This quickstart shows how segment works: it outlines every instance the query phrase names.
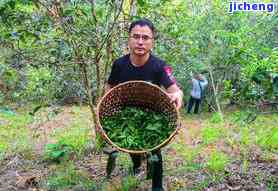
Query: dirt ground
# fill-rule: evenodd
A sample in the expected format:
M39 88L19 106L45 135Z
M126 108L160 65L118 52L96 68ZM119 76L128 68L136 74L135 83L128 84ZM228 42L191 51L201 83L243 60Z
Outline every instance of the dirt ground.
M278 186L278 166L276 162L270 163L270 162L254 160L250 162L247 170L243 171L243 167L240 161L235 161L227 166L224 173L223 172L224 178L218 184L212 183L207 185L206 191L223 191L227 190L236 191L244 190L257 191L268 191L266 186L269 182L271 177L276 180L272 181L277 183L272 186L274 191ZM14 156L14 157L7 159L1 164L0 177L0 191L31 191L40 190L40 183L47 174L50 167L34 160L27 160L19 156ZM168 191L177 190L172 187L180 187L192 185L193 186L204 180L209 173L203 170L190 172L184 171L164 176L164 189ZM106 155L92 155L86 157L82 160L76 162L77 168L88 173L94 182L102 181L105 176ZM128 176L128 169L117 166L112 175L110 182L111 186L120 182L120 177ZM165 161L164 166L165 170L172 171L168 169L172 169L177 168L184 162L177 157L174 162ZM150 180L145 180L146 174L142 174L139 178L144 184L140 184L140 188L133 190L136 191L146 191L150 189ZM172 154L170 150L164 152L164 155ZM77 191L74 187L72 190Z
M205 188L200 190L211 191L239 191L243 190L258 191L268 191L267 186L271 183L272 190L278 190L278 155L274 154L267 160L263 159L261 151L255 148L248 154L248 164L246 167L240 160L234 160L226 166L221 178L219 181L207 181ZM42 139L37 142L36 150L27 157L16 154L8 157L0 161L0 191L42 191L42 183L45 178L52 167L38 159L38 154L41 150L44 143ZM205 182L206 179L213 179L213 175L205 169L194 170L194 171L180 168L185 163L182 157L178 155L174 149L167 146L163 151L163 156L169 156L164 158L164 187L165 191L183 190L191 190L184 187L197 189L196 185L201 182ZM89 152L82 160L75 161L76 168L87 173L92 181L97 182L104 181L107 155L103 154L94 154ZM50 121L39 124L33 124L28 128L35 129L37 133L47 134L49 129L56 128L64 128L70 121L71 115L75 115L69 109L65 109ZM202 125L202 120L190 119L186 123L174 141L175 142L183 143L188 146L193 148L199 144L199 140L194 140L189 136L189 129L192 134L198 134ZM122 165L117 165L115 170L113 171L111 180L107 182L113 187L119 184L121 177L129 175L129 169ZM231 156L239 154L237 149L226 148L222 142L212 145L208 145L207 150L202 150L202 152L209 152L212 147L223 147L222 151L231 152ZM145 174L137 178L140 180L140 188L134 189L134 191L146 191L150 189L151 181L145 179ZM193 162L198 163L203 163L202 154ZM78 186L68 190L76 191L83 189Z

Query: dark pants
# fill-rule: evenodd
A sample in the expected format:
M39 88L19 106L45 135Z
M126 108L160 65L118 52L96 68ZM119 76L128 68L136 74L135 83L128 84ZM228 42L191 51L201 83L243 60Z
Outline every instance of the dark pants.
M152 191L163 191L162 182L163 171L162 158L161 151L160 150L152 152L152 155L156 155L158 160L151 162L150 161L148 157L147 170L147 178L152 178ZM111 153L109 153L109 155L108 160L106 168L107 178L109 178L111 174L115 167L116 163L116 159L118 152L119 151L115 151ZM140 155L134 155L130 154L133 164L133 170L134 174L139 173L139 169L141 165L142 160L142 156Z
M159 150L157 151L152 152L152 155L156 155L158 159L157 161L153 161L151 164L148 159L147 167L148 175L149 177L149 171L151 172L150 176L152 179L152 190L155 191L162 191L163 189L162 184L163 168L161 151ZM141 165L142 160L142 156L140 155L130 155L133 162L133 169L134 173L136 173Z
M191 96L189 100L187 113L191 113L191 110L194 104L195 104L194 113L197 114L199 109L199 106L201 102L201 99L198 99L194 98Z

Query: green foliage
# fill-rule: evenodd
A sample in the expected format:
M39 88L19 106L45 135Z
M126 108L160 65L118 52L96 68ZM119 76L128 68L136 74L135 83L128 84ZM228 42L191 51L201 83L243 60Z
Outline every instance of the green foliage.
M72 153L73 149L68 145L64 144L60 142L56 142L58 143L54 143L45 145L44 158L47 161L52 162L56 162L58 163L62 161L63 160L67 160L69 159L69 155Z
M28 154L29 152L32 148L31 140L29 139L29 135L28 131L27 126L31 121L31 117L27 114L13 114L6 112L0 112L0 153L4 155L5 154L19 153Z
M192 190L197 191L202 190L208 187L208 186L210 182L209 178L207 178L199 182L195 185L193 186Z
M228 120L232 122L233 123L239 123L244 122L244 121L247 117L248 113L244 111L235 111L237 112L233 112L229 114L231 115L227 116Z
M110 65L115 57L121 55L126 43L126 22L142 17L148 17L153 21L157 29L155 47L153 52L167 61L173 68L174 75L187 96L190 87L187 82L190 77L190 71L203 73L209 78L207 74L210 69L219 91L217 95L222 103L230 99L237 103L256 102L261 99L273 100L277 99L277 87L274 83L274 79L277 74L277 34L276 28L277 24L277 13L271 14L243 14L239 13L226 14L229 1L215 1L211 2L201 1L150 1L140 0L135 3L134 10L130 15L121 16L117 19L119 4L115 2L104 4L100 1L96 1L94 7L88 1L61 1L56 15L52 15L46 8L55 9L53 1L45 2L44 7L34 1L4 0L0 4L0 34L1 49L0 62L14 70L24 78L25 68L32 67L37 69L47 68L53 76L55 94L47 87L41 87L31 97L27 96L30 92L25 92L26 98L37 100L47 97L49 102L54 97L60 99L66 96L84 96L84 89L82 85L77 60L84 62L92 87L100 88L99 84L105 81L106 75ZM18 92L23 89L31 91L28 80L14 89L12 93L16 99L20 99ZM209 80L208 97L214 99L210 82ZM100 68L96 68L96 54L100 59ZM97 82L96 70L100 71L101 79ZM113 48L112 57L105 49ZM92 6L96 17L92 16Z
M130 191L131 189L135 189L139 184L140 183L138 179L135 178L137 177L132 176L129 176L125 177L122 181L122 188L118 191Z
M275 151L276 150L278 149L278 128L272 127L274 128L264 129L264 130L262 129L259 133L258 131L257 138L257 144L258 144L263 148Z
M23 2L14 0L5 2L0 6L2 12L0 22L5 27L1 27L0 32L4 36L1 39L6 49L14 53L5 57L6 63L15 66L18 70L22 70L26 67L43 68L47 67L55 77L52 82L55 82L55 98L60 99L69 96L76 96L85 97L84 85L88 86L93 92L95 97L100 94L101 85L105 80L109 66L112 62L112 57L121 52L123 37L115 37L115 31L121 24L117 22L121 8L116 2L104 3L97 1L95 5L86 1L62 1L56 4L52 1L38 3L34 1ZM81 76L84 68L86 72L86 80ZM46 101L51 101L52 91ZM119 33L126 37L126 33ZM97 70L99 75L95 75ZM28 82L23 84L23 88ZM46 87L46 91L50 91ZM101 64L95 63L100 62Z
M251 77L258 68L268 68L267 71L271 72L275 72L275 65L277 65L277 54L275 48L278 40L273 36L278 34L274 29L277 24L277 17L265 14L260 15L238 14L227 14L223 12L227 8L228 1L215 1L214 3L194 2L187 3L177 3L179 6L168 6L173 3L156 5L150 3L149 7L155 7L155 11L152 12L152 18L160 17L160 20L155 19L160 32L155 51L164 58L167 62L173 66L175 75L178 81L186 93L190 89L186 82L189 78L189 71L206 73L210 69L217 85L222 91L218 95L221 101L225 99L232 99L238 103L249 101L256 101L262 98L269 99L273 99L274 93L270 87L271 80L265 77L265 84L261 86L259 90L252 89L253 83ZM231 92L232 87L236 92ZM209 93L208 96L214 95ZM227 84L228 80L230 84Z
M202 190L220 185L231 177L225 177L236 174L247 175L253 171L256 161L250 160L250 155L257 154L261 163L260 165L267 164L275 159L277 147L277 133L276 129L278 119L276 114L264 115L259 115L253 123L247 124L241 123L241 119L245 116L246 112L242 111L238 111L230 114L223 123L210 123L210 118L204 119L207 115L202 115L198 117L201 127L193 125L189 127L190 140L200 140L199 130L203 134L201 128L205 129L209 127L221 132L220 137L213 139L206 141L190 142L185 144L183 134L188 132L180 133L176 140L165 148L163 158L166 165L164 177L169 177L166 181L170 180L169 189L198 190ZM44 155L32 155L32 160L27 160L27 165L22 166L25 170L29 170L29 165L33 165L33 160L38 161L42 168L48 168L48 174L42 178L38 185L39 189L48 190L119 190L127 190L140 189L150 185L148 180L139 180L133 176L113 177L111 181L99 176L97 184L87 173L87 164L90 163L95 170L104 168L106 155L99 161L90 161L87 156L75 159L80 147L82 151L92 139L90 135L90 124L88 108L74 107L70 109L71 117L67 115L62 120L67 119L70 124L62 127L59 124L52 133L46 135L46 139L53 143L46 146L50 152L48 154L54 160L59 160L60 164L46 163L41 163ZM26 160L21 160L20 156L26 156L37 148L30 140L34 138L30 135L37 129L30 128L30 122L34 122L34 118L27 114L23 114L18 111L14 111L8 108L1 107L0 116L0 164L6 164L9 154L19 156L14 159L25 162ZM257 172L251 177L257 179L258 183L264 183L269 190L276 190L277 186L276 176L268 176L267 169L263 173ZM127 168L132 168L132 163L128 154L124 153L119 153L117 160L117 171L124 175L128 174ZM228 145L226 144L219 146L229 153L224 153L215 149L211 154L209 150L203 150L208 147L207 143L212 143L217 139L221 143L226 142L229 138L233 144ZM76 143L69 137L72 136L77 139L84 136L89 142L83 141ZM189 124L196 119L191 116L184 119L185 125ZM78 164L76 168L72 162L68 163L67 160L76 161L82 160L86 163ZM250 147L259 149L259 152L253 153L250 152ZM182 184L186 175L191 184ZM224 167L232 161L232 169ZM51 118L52 122L56 122L57 118ZM71 139L66 143L62 141L66 139ZM231 169L233 174L227 174L226 169L229 173ZM20 108L21 111L26 111L26 108ZM228 127L222 129L223 124ZM229 158L230 154L230 150L233 158ZM14 113L6 112L1 111L12 111ZM258 145L262 149L257 148Z
M256 120L252 123L248 123L248 118L250 114L249 112L245 111L239 111L231 113L230 113L229 117L226 119L236 127L233 131L233 136L236 131L239 135L239 137L230 137L230 141L234 143L235 144L240 144L241 148L244 152L248 152L248 146L252 144L255 144L266 150L273 151L278 148L277 147L277 130L276 126L277 121L277 117L274 113L274 115L257 115ZM231 136L231 132L227 133Z
M4 103L5 100L14 100L16 93L16 88L19 83L19 76L17 71L13 68L9 67L4 64L1 63L1 60L0 63L0 86L4 86L1 88L0 89L0 103Z
M101 119L101 123L103 127L109 138L117 145L123 148L138 150L143 149L151 149L160 144L169 137L173 130L169 125L168 120L165 115L149 110L144 110L140 108L132 107L125 107L119 112L112 116L106 116Z
M82 190L88 190L92 189L94 185L93 181L89 179L88 175L81 172L77 170L72 162L67 162L57 167L54 172L51 173L47 178L45 187L49 190L63 190L71 188L78 185Z
M7 86L11 88L17 83L19 79L18 80L18 75L16 70L3 64L4 65L0 65L0 79L2 82L3 83Z
M213 151L215 152L210 153L210 155L206 164L206 167L213 172L218 172L223 171L225 167L229 161L229 159L224 153Z
M274 191L278 189L278 185L277 181L275 177L269 177L267 183L267 191Z
M220 138L222 130L220 128L216 127L206 127L202 129L201 132L202 139L205 144L213 143L214 142Z
M217 112L215 113L213 113L213 114L209 120L210 124L211 123L217 124L222 122L222 119L219 113Z
M67 151L73 151L75 155L79 156L89 147L93 144L92 142L92 138L90 135L90 128L86 127L81 124L77 123L73 124L69 127L65 129L61 130L58 129L52 133L52 136L57 140L58 144L58 150L63 150L65 145Z
M231 98L231 97L233 93L232 91L232 87L231 80L226 80L223 82L224 88L223 93L223 97L228 99Z
M190 165L194 165L193 161L197 156L201 150L202 148L203 147L192 148L188 146L182 145L184 144L179 144L173 143L172 145L171 143L171 148L172 146L175 150L177 154L177 155L181 156L184 161L186 161L188 166ZM193 168L195 168L194 166Z
M250 132L248 127L246 126L242 126L240 129L240 144L245 146L245 147L250 144L250 140L251 140L250 136Z
M140 182L136 177L132 176L128 176L124 177L120 180L114 180L110 182L105 182L100 185L100 189L99 187L98 190L105 191L109 190L110 191L128 191L136 189Z
M54 98L54 94L55 88L54 84L55 82L54 77L50 70L46 68L40 68L38 69L30 67L31 68L27 68L26 72L27 82L27 86L26 84L24 91L23 89L22 95L26 100L42 103L47 103Z
M245 173L247 172L249 166L249 162L246 155L247 154L243 154L246 156L243 156L241 168L242 172Z
M95 148L96 152L100 152L104 147L106 143L98 132L96 133L95 142Z

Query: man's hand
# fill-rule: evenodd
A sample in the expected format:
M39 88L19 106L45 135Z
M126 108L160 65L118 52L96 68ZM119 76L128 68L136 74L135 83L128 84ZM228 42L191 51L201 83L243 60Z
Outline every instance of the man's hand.
M181 108L182 104L183 93L179 87L175 84L172 85L166 89L168 95L172 102L172 104L173 102L178 110Z
M180 89L179 91L177 91L172 93L168 93L169 99L170 97L172 104L173 102L178 110L181 108L182 104L182 99L183 95Z

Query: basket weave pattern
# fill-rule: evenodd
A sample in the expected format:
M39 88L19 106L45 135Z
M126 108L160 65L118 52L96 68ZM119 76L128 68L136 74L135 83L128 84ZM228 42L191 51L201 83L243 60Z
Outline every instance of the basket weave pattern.
M178 120L178 112L174 105L170 101L170 100L165 91L160 88L159 87L148 82L140 81L130 81L118 85L113 88L104 95L100 101L97 106L97 124L99 129L102 136L108 144L110 144L119 150L129 153L137 154L141 154L155 150L156 150L168 144L177 132ZM123 106L132 106L150 109L157 112L162 113L168 118L170 127L173 128L173 131L169 137L159 145L151 149L147 150L129 150L124 148L120 148L111 141L103 129L100 123L102 117L111 116L120 111Z

